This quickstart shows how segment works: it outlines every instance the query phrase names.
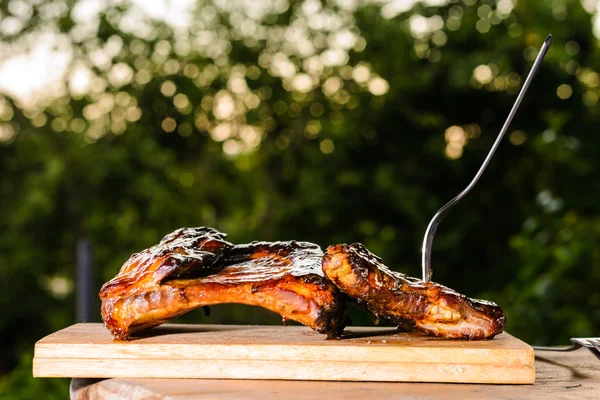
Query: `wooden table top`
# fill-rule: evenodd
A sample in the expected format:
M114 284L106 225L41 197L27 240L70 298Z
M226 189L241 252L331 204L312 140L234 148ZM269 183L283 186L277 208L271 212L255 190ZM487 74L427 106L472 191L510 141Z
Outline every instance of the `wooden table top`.
M542 352L536 353L536 383L532 385L435 384L423 383L330 382L316 381L235 380L169 379L72 379L70 394L72 400L99 399L161 399L178 400L198 398L207 399L255 399L259 400L314 399L326 398L330 400L341 399L347 400L412 398L427 399L524 399L537 400L560 399L592 399L596 400L600 398L600 361L584 348L570 353Z

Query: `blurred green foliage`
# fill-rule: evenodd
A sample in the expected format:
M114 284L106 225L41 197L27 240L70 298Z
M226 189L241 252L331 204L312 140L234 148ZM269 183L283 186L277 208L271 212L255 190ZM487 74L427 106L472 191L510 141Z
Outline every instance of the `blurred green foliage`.
M437 209L466 186L487 153L546 34L554 34L554 43L505 140L477 188L443 221L434 243L434 279L465 294L493 300L507 311L509 332L533 344L564 344L569 337L598 335L600 328L600 196L599 43L592 31L591 15L576 0L529 1L460 1L423 1L404 11L384 2L265 2L197 2L181 24L148 17L127 2L117 2L92 14L70 1L7 1L0 6L0 16L22 21L18 29L1 29L3 55L30 47L41 31L51 31L72 54L62 84L28 102L3 95L0 107L0 291L2 355L0 389L3 398L65 397L66 381L31 379L31 358L34 341L75 321L74 291L75 246L79 239L89 239L93 247L96 289L113 277L130 254L155 244L162 236L179 227L209 225L228 233L231 242L298 239L326 245L342 242L362 242L394 269L420 277L420 247L425 227ZM192 312L182 320L203 323L277 323L278 317L262 309L229 305L216 307L211 317ZM371 323L371 317L352 309L354 323Z

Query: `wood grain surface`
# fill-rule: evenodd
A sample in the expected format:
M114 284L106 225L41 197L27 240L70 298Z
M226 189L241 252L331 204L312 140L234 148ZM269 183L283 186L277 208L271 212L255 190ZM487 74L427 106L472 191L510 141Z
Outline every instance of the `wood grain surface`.
M168 379L72 379L70 395L72 400L118 400L122 399L141 400L189 400L193 399L214 400L220 399L237 400L241 399L256 400L290 400L294 399L313 400L325 398L329 400L391 400L395 399L460 400L548 400L552 399L575 400L597 400L600 396L600 361L584 348L570 353L559 353L541 352L536 359L536 382L532 385L447 384L427 383L349 382L322 382L259 380Z
M77 324L46 337L36 344L33 371L35 377L136 378L189 378L264 379L340 381L442 382L529 384L535 381L534 353L530 346L505 332L490 341L459 341L434 338L418 333L399 332L391 328L350 327L342 340L326 340L324 336L302 326L288 326L181 325L167 324L150 331L143 336L127 342L115 340L101 324Z

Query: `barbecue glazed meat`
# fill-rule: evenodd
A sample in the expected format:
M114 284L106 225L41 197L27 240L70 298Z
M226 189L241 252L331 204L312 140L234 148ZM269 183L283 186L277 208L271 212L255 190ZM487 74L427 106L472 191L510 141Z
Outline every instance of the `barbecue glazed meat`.
M355 299L382 320L387 320L404 329L416 329L437 336L452 339L490 339L502 332L507 324L503 311L496 304L482 300L471 299L439 284L419 280L388 269L380 258L371 253L361 244L349 245L343 244L329 247L323 258L323 272L342 292Z
M340 337L344 327L346 305L342 294L333 283L324 277L321 266L323 252L318 245L306 242L288 241L286 242L255 242L245 245L237 245L228 251L223 263L224 267L219 273L199 280L204 284L221 286L228 289L233 293L225 295L227 301L260 306L281 314L284 322L288 319L299 322L331 337ZM186 282L174 281L171 285L186 285Z
M182 297L184 293L178 293L163 286L169 279L194 275L206 275L215 273L221 268L216 264L223 256L224 251L234 246L224 240L226 236L213 228L183 228L166 235L157 245L131 256L113 279L103 285L99 294L102 302L101 313L106 326L116 338L126 339L132 334L159 325L196 307L184 307L188 302Z
M321 266L322 251L318 245L301 242L255 242L247 245L235 246L225 241L225 235L211 228L188 228L178 230L168 235L157 245L140 253L132 255L115 278L105 284L100 291L102 302L102 316L107 327L116 338L126 339L137 332L159 325L198 307L227 303L235 303L260 306L280 314L283 318L299 322L331 337L339 337L344 327L345 305L341 294L333 284L323 277Z

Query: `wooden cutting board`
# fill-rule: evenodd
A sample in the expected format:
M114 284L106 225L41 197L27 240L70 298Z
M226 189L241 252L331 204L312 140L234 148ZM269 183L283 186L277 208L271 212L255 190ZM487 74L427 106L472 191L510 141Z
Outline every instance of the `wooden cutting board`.
M485 383L508 384L529 384L535 381L534 352L530 346L506 332L489 341L458 341L435 338L419 333L404 333L391 328L365 327L349 327L342 340L326 340L324 336L302 326L287 326L191 325L166 324L147 332L144 336L131 341L115 340L100 322L75 325L49 335L36 343L33 364L34 377L145 378L216 378L360 381Z

